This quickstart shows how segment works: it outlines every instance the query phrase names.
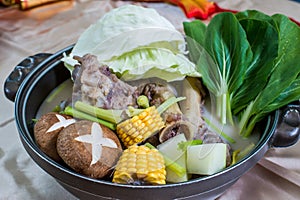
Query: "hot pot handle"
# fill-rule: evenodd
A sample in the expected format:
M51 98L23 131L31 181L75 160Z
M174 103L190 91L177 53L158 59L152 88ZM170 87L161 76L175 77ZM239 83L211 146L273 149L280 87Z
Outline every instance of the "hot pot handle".
M20 85L28 74L37 66L43 61L53 54L44 53L40 53L35 55L26 58L17 65L7 78L4 84L4 91L6 98L7 98L13 102L15 101L15 97Z
M276 147L287 147L293 145L298 142L300 133L300 99L299 101L293 102L293 103L286 106L280 110L280 114L278 124L274 134L271 140L271 146Z

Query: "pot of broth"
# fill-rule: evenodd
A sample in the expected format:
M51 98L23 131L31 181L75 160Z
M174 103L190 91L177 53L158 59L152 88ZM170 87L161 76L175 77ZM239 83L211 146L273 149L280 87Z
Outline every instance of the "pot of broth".
M55 106L68 98L72 97L74 83L71 78L69 71L65 68L61 59L65 53L67 54L72 50L73 45L53 54L38 54L27 58L18 65L6 80L4 89L6 95L15 105L15 114L16 124L23 146L34 161L68 191L80 198L85 199L214 199L219 196L231 186L244 174L252 168L264 155L271 148L282 147L286 147L296 143L299 137L299 101L290 104L274 112L257 124L253 131L253 137L251 141L254 145L252 149L243 157L233 164L230 164L225 168L209 175L192 175L188 180L175 183L157 184L123 184L112 182L112 172L103 178L94 178L81 173L75 170L63 161L56 161L43 152L36 141L34 134L34 119L39 119L44 113L51 112ZM233 150L239 148L238 141L235 142L238 143L232 146ZM208 113L210 106L207 106Z

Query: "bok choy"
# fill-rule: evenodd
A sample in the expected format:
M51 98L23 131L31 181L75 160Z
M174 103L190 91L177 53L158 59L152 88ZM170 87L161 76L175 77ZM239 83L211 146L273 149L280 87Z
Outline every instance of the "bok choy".
M199 35L204 35L204 39L202 42L203 47L199 47L198 49L200 57L191 58L192 61L196 61L197 69L202 75L202 79L204 83L213 95L215 102L216 113L218 117L220 117L222 123L226 124L228 118L232 122L230 103L233 92L237 90L243 81L247 67L250 64L253 57L250 44L247 40L247 36L243 28L236 17L231 13L222 13L214 17L206 28L205 33L201 32L205 29L203 27ZM194 26L188 28L187 23L184 23L186 33L200 30L194 27L203 22L198 21ZM191 44L194 40L188 40L188 47L191 53L196 49L189 48L198 44ZM192 37L199 33L196 32L186 36ZM192 56L198 56L196 53L196 55L190 54Z
M273 62L273 68L268 80L267 85L259 92L258 96L253 99L250 104L250 109L246 108L247 111L252 110L249 112L242 113L242 122L240 126L244 135L246 136L250 135L252 130L257 122L271 112L293 101L300 99L299 74L300 76L300 61L299 57L300 53L300 28L293 22L285 16L277 14L272 17L275 22L279 34L278 51L278 55Z
M189 54L190 59L197 65L197 69L202 75L203 82L211 93L211 98L215 99L214 104L217 115L222 123L232 122L232 115L237 117L242 136L249 136L257 122L273 111L293 101L300 99L300 87L299 83L300 65L300 28L286 16L278 14L271 16L266 15L258 11L246 11L235 14L229 13L222 13L215 16L207 26L200 21L184 22L184 29L187 39Z

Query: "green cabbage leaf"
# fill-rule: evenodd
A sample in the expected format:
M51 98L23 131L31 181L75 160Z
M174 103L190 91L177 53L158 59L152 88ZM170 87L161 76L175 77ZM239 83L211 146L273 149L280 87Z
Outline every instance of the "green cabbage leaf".
M199 77L200 75L196 70L194 64L185 58L186 51L185 40L183 36L172 24L153 9L132 5L126 5L112 10L107 13L94 24L90 26L87 30L83 32L69 55L67 55L62 59L71 72L73 67L77 62L72 56L83 56L86 54L91 54L95 55L100 63L108 65L112 71L116 73L121 77L127 80L134 80L142 78L154 77L158 77L167 81L180 80L187 76L194 76Z

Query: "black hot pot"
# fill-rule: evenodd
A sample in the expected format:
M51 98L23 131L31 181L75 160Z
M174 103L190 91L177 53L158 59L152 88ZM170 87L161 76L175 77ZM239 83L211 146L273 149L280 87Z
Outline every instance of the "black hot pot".
M73 46L70 46L54 54L38 54L24 59L13 71L9 76L4 85L5 94L8 99L15 102L15 119L20 138L26 150L33 160L44 170L56 179L58 183L71 193L82 199L215 199L236 182L239 178L253 167L264 155L270 148L277 147L286 147L294 144L298 141L300 132L300 106L298 101L284 107L278 110L265 119L257 126L262 136L259 141L254 150L236 164L227 168L220 172L213 175L194 179L186 182L156 186L144 186L122 185L102 180L93 179L74 172L67 167L54 161L48 157L39 149L34 140L32 119L35 118L37 112L40 106L49 93L64 81L70 78L70 73L63 65L60 60L63 56L63 52L69 54Z

